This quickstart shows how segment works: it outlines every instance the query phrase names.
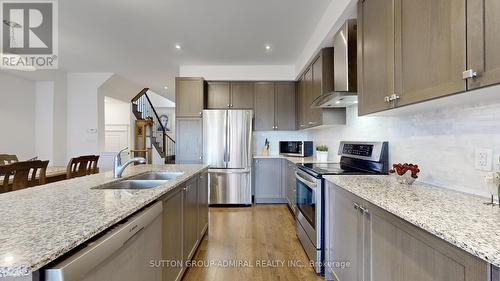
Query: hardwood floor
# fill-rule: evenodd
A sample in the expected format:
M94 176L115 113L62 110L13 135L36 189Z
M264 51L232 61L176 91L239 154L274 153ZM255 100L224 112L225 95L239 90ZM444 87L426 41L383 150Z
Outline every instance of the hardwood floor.
M315 274L313 268L309 266L309 261L295 233L295 221L286 205L257 205L249 208L210 208L209 231L202 242L194 259L196 266L190 268L186 273L183 279L184 281L205 280L301 280L324 280ZM228 261L240 262L241 266L227 266Z

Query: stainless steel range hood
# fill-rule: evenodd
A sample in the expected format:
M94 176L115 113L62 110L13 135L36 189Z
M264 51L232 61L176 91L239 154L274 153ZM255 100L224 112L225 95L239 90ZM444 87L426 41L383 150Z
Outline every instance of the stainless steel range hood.
M334 37L333 45L334 49L334 73L331 74L334 76L334 91L320 96L313 102L312 107L328 108L341 107L346 107L357 103L357 23L356 19L351 19L346 21L346 22Z

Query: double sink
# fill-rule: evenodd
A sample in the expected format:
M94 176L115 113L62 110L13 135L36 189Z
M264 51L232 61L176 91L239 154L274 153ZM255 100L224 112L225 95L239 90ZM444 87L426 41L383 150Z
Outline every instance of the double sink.
M135 176L134 176L125 180L113 182L96 188L97 189L120 189L135 190L148 189L158 187L164 184L169 181L174 179L184 174L183 172L149 172Z

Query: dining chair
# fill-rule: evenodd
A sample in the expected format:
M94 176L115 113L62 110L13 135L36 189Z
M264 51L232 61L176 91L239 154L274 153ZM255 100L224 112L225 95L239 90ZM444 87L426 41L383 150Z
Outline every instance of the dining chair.
M27 161L17 162L7 165L0 166L0 173L3 174L3 178L0 176L0 192L4 192L13 191L21 189L38 185L42 185L46 183L46 171L49 161L35 160L37 161Z
M12 163L17 162L19 161L17 156L15 155L4 154L0 154L0 166L7 165Z
M99 155L87 155L71 158L67 166L67 172L66 177L67 179L84 176L88 175L95 174L98 172L97 162L98 164Z

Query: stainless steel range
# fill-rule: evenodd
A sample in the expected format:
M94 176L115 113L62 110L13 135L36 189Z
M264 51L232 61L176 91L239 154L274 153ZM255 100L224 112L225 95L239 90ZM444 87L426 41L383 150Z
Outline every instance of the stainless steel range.
M296 229L297 235L302 245L310 260L315 262L315 271L319 274L323 273L322 261L324 260L324 212L323 208L324 180L323 175L366 175L388 174L389 165L388 162L388 142L349 142L345 141L340 144L338 153L341 157L340 163L311 163L299 164L296 173L296 183L297 189L296 193L297 201Z

